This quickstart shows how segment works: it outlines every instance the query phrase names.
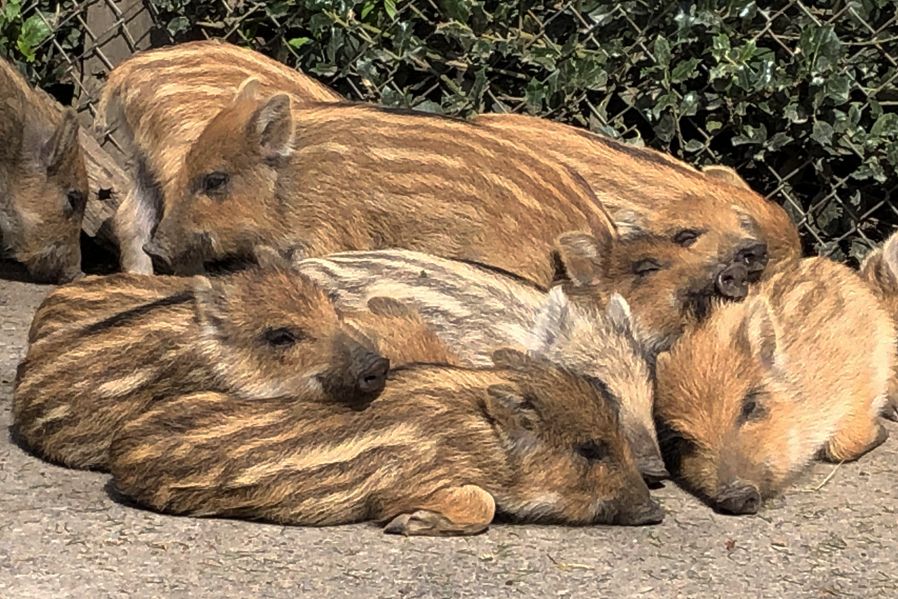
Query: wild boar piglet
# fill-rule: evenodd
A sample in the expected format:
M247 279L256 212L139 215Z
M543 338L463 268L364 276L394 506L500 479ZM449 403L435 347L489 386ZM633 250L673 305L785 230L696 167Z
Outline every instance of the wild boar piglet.
M495 353L496 368L477 370L435 365L418 365L394 370L383 394L363 411L354 411L333 403L300 409L295 398L251 402L216 392L180 396L161 401L122 428L111 447L111 466L115 488L127 497L162 512L198 516L230 516L301 525L334 525L367 520L385 523L385 532L413 535L477 534L488 527L497 512L517 521L586 525L599 523L635 525L658 523L664 516L639 475L619 425L613 399L604 388L549 363L506 348Z
M89 191L87 174L79 140L79 125L75 111L54 106L52 99L31 88L23 76L7 61L0 58L0 191L0 256L13 259L23 264L31 277L42 282L66 282L82 276L80 238L83 215Z
M142 248L164 212L172 210L172 197L163 191L182 166L186 153L212 117L232 102L235 91L252 75L250 87L267 93L284 92L297 104L343 100L339 94L300 72L255 51L218 40L207 40L172 45L136 53L112 70L103 89L98 109L97 128L115 131L132 165L132 187L113 218L113 229L120 245L121 265L125 272L152 274L152 263Z
M580 128L543 118L511 114L485 114L474 117L474 122L504 137L517 146L531 149L569 166L582 175L614 219L637 217L642 226L654 234L668 237L689 251L706 255L724 250L748 267L753 280L760 278L769 259L774 265L800 257L801 249L797 228L782 207L765 199L750 188L732 168L714 165L700 171L669 155L647 148L636 147ZM750 229L746 227L746 215L753 221Z
M881 247L874 250L866 257L861 266L861 275L871 286L894 322L898 323L898 233L894 233ZM890 420L898 421L898 371L893 378L889 401L884 409L883 415Z
M707 318L716 299L741 300L747 295L750 277L747 267L730 256L723 257L684 253L676 242L631 226L622 227L620 238L573 232L562 234L556 242L557 257L567 290L572 297L582 294L607 298L612 293L618 293L626 299L634 315L636 339L653 355L668 348L683 331L687 323Z
M280 250L300 246L309 257L341 251L401 248L485 263L508 271L547 287L556 273L547 258L555 238L565 230L612 231L613 223L579 173L534 151L526 151L485 129L464 120L360 104L323 104L296 108L288 94L254 95L244 85L231 104L213 117L187 153L177 177L162 191L171 201L145 248L159 266L182 274L199 272L211 262L255 258L255 247L264 242Z
M338 401L359 409L381 393L390 363L352 328L347 327L322 289L294 271L258 269L216 279L118 275L88 278L55 291L41 305L32 328L29 349L17 372L13 399L14 429L32 449L46 458L76 468L104 468L109 443L116 429L162 396L205 390L223 391L248 400L294 394L312 401Z
M704 324L684 335L669 352L659 355L657 362L656 414L661 422L660 443L672 473L719 511L738 514L757 512L763 499L783 489L816 454L830 461L855 460L883 442L888 434L877 419L885 401L895 363L895 327L873 294L853 270L824 258L808 258L772 276L745 303L720 306Z

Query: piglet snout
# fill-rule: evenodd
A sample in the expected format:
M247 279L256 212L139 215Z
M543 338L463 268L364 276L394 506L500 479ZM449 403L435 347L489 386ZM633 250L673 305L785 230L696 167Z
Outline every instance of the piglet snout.
M715 504L715 508L720 512L734 515L753 514L757 512L761 504L761 498L759 490L755 486L739 481L725 487L718 493Z
M718 291L723 297L734 300L741 300L745 298L748 292L748 270L744 264L734 263L723 269L718 275L716 279L716 287Z

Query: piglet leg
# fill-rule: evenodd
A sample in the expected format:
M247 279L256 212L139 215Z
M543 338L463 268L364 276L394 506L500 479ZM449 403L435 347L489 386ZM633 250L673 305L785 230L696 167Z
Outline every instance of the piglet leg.
M495 502L491 495L480 487L472 485L441 489L419 505L415 511L402 513L391 520L384 528L384 532L389 534L438 536L469 535L481 533L487 529L495 514Z
M867 413L862 412L854 415L841 424L840 428L824 448L822 452L822 458L830 462L853 461L858 459L884 442L889 437L888 432L876 418Z

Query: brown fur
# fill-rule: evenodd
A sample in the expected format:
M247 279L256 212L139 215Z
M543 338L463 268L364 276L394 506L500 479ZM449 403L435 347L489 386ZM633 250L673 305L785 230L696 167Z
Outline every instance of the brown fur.
M560 285L546 293L511 277L464 263L405 250L383 250L374 252L350 252L299 261L298 270L331 292L339 309L357 310L384 302L383 296L394 298L390 303L403 302L440 339L458 354L451 362L466 367L490 366L492 353L503 346L514 346L547 358L576 372L602 381L620 404L621 420L642 472L651 479L663 478L665 474L656 441L652 415L653 391L649 365L642 347L634 337L634 320L626 300L615 294L607 301L597 295L582 293L570 297Z
M459 120L351 104L332 104L294 109L286 94L262 99L239 93L233 104L216 116L190 150L180 177L164 195L178 199L160 223L154 238L155 251L183 272L203 261L252 256L256 244L267 243L281 250L300 245L308 256L323 255L340 250L398 247L488 263L548 286L554 277L553 265L547 261L555 236L569 229L608 231L614 226L580 177L555 161L546 161L538 152L523 152L486 129Z
M79 127L76 115L71 109L62 110L46 95L31 88L25 79L10 63L0 57L0 184L0 256L10 257L23 264L36 280L48 282L65 282L81 276L80 231L89 189L83 155L78 139Z
M508 344L526 348L577 371L604 381L622 404L622 420L642 470L651 481L665 476L656 441L652 412L652 387L649 375L651 354L669 346L688 322L706 316L715 295L715 280L724 267L715 260L702 263L700 255L681 252L681 247L669 239L630 231L622 240L609 235L597 240L585 234L568 233L560 237L556 254L570 280L548 293L508 275L465 263L405 250L345 253L299 261L298 269L333 293L340 309L361 310L372 296L391 296L414 307L435 333L457 352L464 366L486 366L493 350ZM647 261L657 266L655 271L636 274ZM619 292L619 300L608 301Z
M699 253L683 252L678 244L666 238L640 232L630 233L621 241L615 241L612 236L597 237L575 232L569 232L559 237L557 254L566 278L567 292L573 297L580 295L608 298L611 293L620 293L631 306L635 320L634 335L651 356L668 348L682 333L687 324L704 319L711 311L714 299L722 297L721 282L722 275L732 274L739 282L743 293L747 292L748 271L740 265L734 264L732 255L704 255ZM734 300L742 297L727 296Z
M496 354L497 369L467 370L444 366L416 366L392 372L386 392L363 411L354 412L333 404L297 409L295 397L253 403L213 393L177 397L161 402L122 428L110 449L115 488L130 498L160 511L198 516L223 515L302 525L330 525L367 520L388 523L385 531L404 534L473 534L486 529L497 510L517 520L585 525L594 523L641 524L659 522L663 515L640 478L619 427L614 406L606 391L545 362L531 359L509 349Z
M437 334L434 330L414 308L388 297L373 297L367 303L367 310L361 310L345 314L346 322L373 345L380 354L388 358L394 367L417 363L427 363L464 366L464 362Z
M894 233L882 246L870 252L861 265L861 276L869 283L885 309L889 314L894 322L898 323L898 233ZM896 373L893 378L889 401L884 410L884 416L894 421L898 421L898 365L896 365Z
M39 308L30 332L28 353L18 368L13 399L14 427L23 440L44 457L77 468L103 468L108 444L116 429L162 396L206 390L227 392L249 400L293 393L317 400L345 402L358 409L382 391L388 361L380 357L356 328L344 324L324 291L294 271L256 270L216 279L133 276L91 277L53 292Z
M563 162L583 175L601 202L615 218L636 218L642 226L656 234L669 236L673 239L688 239L694 252L716 252L717 241L706 235L711 231L733 236L744 230L746 214L757 222L759 239L765 242L773 265L800 257L801 247L796 228L782 207L759 196L730 168L719 166L706 167L704 174L672 157L650 149L634 147L575 127L535 117L507 114L488 114L475 117L474 122L501 133L516 144Z
M133 187L116 214L113 226L122 246L122 268L130 272L152 273L152 267L141 246L170 199L160 194L183 165L187 151L211 118L232 101L236 89L251 76L255 79L254 86L266 93L285 92L297 105L308 102L342 100L341 96L315 80L259 53L218 40L210 40L175 45L138 53L112 70L103 91L98 112L98 127L117 128L132 162Z
M876 418L886 398L890 376L896 362L893 323L854 271L824 258L808 258L770 278L746 302L719 307L702 326L682 337L669 352L658 357L656 412L665 425L661 443L673 472L721 511L750 514L758 509L761 499L779 491L819 452L833 461L856 459L882 442L888 435Z

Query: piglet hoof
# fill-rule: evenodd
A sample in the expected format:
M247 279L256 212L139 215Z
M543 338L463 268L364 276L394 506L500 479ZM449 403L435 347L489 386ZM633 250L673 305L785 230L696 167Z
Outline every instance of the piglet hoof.
M473 535L484 531L487 527L460 526L442 515L428 510L418 510L411 513L404 513L396 517L385 526L384 532L388 534L395 534L407 536L442 536Z

